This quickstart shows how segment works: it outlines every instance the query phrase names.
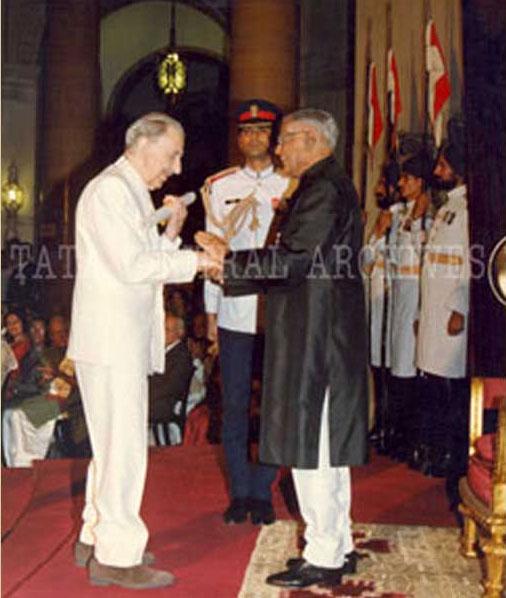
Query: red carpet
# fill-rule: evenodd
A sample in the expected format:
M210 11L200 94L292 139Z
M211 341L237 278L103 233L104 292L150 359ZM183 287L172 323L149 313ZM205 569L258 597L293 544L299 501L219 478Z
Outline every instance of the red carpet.
M251 525L224 526L221 519L221 512L227 504L227 495L220 466L221 452L219 447L172 447L154 451L151 455L143 514L150 531L150 548L156 553L158 566L170 569L177 577L177 584L168 590L173 598L234 598L237 594L258 533L258 528ZM72 547L78 530L86 461L50 461L38 462L34 470L2 470L2 596L30 597L79 596L131 596L131 591L110 588L94 588L88 585L86 572L73 566ZM453 525L453 520L447 509L442 481L426 478L384 458L375 458L372 464L354 471L354 520L361 522L437 525ZM276 510L281 518L291 517L278 490L275 496Z

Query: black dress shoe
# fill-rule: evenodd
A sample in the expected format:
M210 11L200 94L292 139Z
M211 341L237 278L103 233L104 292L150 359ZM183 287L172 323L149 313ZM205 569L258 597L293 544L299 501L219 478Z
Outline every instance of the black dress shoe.
M326 568L314 566L305 561L298 567L291 568L282 572L271 575L266 579L266 583L279 587L292 588L304 588L313 584L334 585L338 585L341 583L342 573L341 568Z
M351 575L356 573L357 569L357 564L359 559L359 555L356 551L352 551L345 555L344 562L340 570L343 575ZM301 557L297 558L291 558L286 561L286 566L289 568L299 567L306 561Z
M445 478L448 474L450 470L451 466L451 454L447 452L442 455L438 455L432 462L428 471L428 475L432 477L441 478Z
M272 504L269 500L251 499L250 502L250 513L251 523L256 525L261 524L268 525L274 523L276 516Z
M230 504L223 514L223 519L226 524L236 524L245 522L247 518L248 512L248 500L245 498L233 498Z

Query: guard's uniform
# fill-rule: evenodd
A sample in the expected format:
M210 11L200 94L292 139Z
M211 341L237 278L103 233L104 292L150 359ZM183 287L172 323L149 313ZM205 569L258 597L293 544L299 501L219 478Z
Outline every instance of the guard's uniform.
M466 185L460 185L448 193L448 201L437 212L425 251L421 282L421 301L417 356L417 364L423 375L423 391L422 434L430 459L430 471L434 476L449 473L456 479L465 472L467 437L467 421L469 406L469 386L466 374L467 340L469 297L469 242ZM464 330L457 335L449 336L447 328L452 312L458 312L465 318ZM454 497L450 500L456 500L457 493L455 480Z
M221 374L223 387L223 442L232 499L252 499L263 501L271 501L271 486L276 474L276 467L248 463L248 434L253 356L256 343L258 299L256 295L233 297L224 296L220 286L207 280L204 287L205 313L217 314ZM206 229L226 239L232 250L259 248L264 246L274 214L274 209L288 186L288 178L281 176L271 165L258 173L250 167L232 167L208 178L205 183L203 194L207 214ZM269 105L259 105L246 103L238 116L239 124L270 120Z
M428 237L422 272L420 321L417 352L417 364L419 369L425 372L448 378L464 378L466 373L467 337L467 325L463 332L455 336L449 336L446 326L453 310L467 317L469 302L469 278L468 247L469 243L467 202L465 185L461 185L448 193L448 202L439 209Z
M265 243L274 212L273 206L277 203L287 188L288 179L275 171L272 165L258 173L248 167L241 168L237 166L227 169L208 178L205 184L213 217L208 213L205 229L222 237L234 234L228 239L231 250L237 250L263 247ZM219 285L206 281L204 288L204 293L206 312L217 314L219 328L252 334L256 333L258 296L254 295L239 297L225 297ZM230 226L232 230L228 231L227 221L234 210L239 214ZM245 200L251 205L241 213L241 204Z
M370 345L370 358L371 370L374 381L375 403L375 420L372 439L376 439L380 442L380 446L384 449L384 439L388 417L388 381L390 373L391 359L392 288L391 246L395 243L396 230L399 224L399 213L403 204L397 203L388 208L392 215L392 221L389 231L378 238L372 234L366 247L365 258L365 265L369 266L370 272L366 287L368 294Z
M392 280L391 307L392 311L391 336L391 375L389 379L388 442L391 454L402 460L407 458L413 446L417 444L420 424L418 415L419 407L418 393L419 389L416 364L416 337L413 324L418 320L419 310L421 262L428 231L432 223L432 218L427 214L414 220L411 216L416 201L409 201L398 211L395 235L391 246Z
M399 219L391 254L391 258L393 269L392 294L391 356L391 367L392 375L403 378L414 377L416 373L416 339L413 323L418 319L421 260L425 242L432 223L432 218L428 215L412 221L411 215L415 202L411 200L399 213Z
M405 204L397 203L388 208L392 215L392 222L389 232L378 238L373 234L370 238L367 247L367 256L372 266L370 271L369 288L370 355L370 362L373 367L384 367L389 368L391 364L391 333L392 303L391 299L392 287L392 265L391 260L392 246L394 246L399 222L399 213Z

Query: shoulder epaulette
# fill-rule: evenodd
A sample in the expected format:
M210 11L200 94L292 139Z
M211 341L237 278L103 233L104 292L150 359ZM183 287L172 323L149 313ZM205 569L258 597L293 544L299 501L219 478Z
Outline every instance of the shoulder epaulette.
M211 175L205 179L205 184L212 184L221 179L240 170L241 166L233 166L222 170L216 173Z

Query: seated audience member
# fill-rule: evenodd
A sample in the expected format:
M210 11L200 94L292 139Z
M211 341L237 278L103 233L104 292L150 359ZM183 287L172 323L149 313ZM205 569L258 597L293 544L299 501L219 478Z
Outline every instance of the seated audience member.
M199 312L194 315L192 322L192 335L193 339L199 340L207 338L207 320L205 312Z
M30 328L32 347L20 362L16 377L11 386L11 395L3 415L2 427L4 455L7 466L12 467L30 467L33 459L41 459L45 457L53 435L55 423L60 411L58 403L45 398L49 391L50 379L44 369L44 359L43 354L45 350L46 326L44 320L37 318L32 321Z
M79 413L80 400L74 375L73 365L65 356L68 333L68 324L62 316L55 316L49 321L48 330L51 344L48 348L45 343L46 329L44 320L37 318L33 320L30 329L32 348L22 361L19 370L19 375L13 386L13 396L4 414L3 425L5 460L9 467L26 467L31 465L33 459L41 459L46 456L54 435L56 422L60 418L61 410L65 411L68 420L68 425L74 432L78 430L82 440L87 434L82 413ZM59 456L71 456L70 446L68 450L61 450ZM68 442L75 442L74 437L69 435ZM71 408L72 418L67 414Z
M174 413L175 405L182 400L185 404L193 369L192 359L186 343L182 342L185 332L184 322L182 318L168 313L165 320L165 372L161 374L154 374L149 377L149 421L157 444L172 444L169 430L177 427L169 427L169 422Z
M185 322L188 316L189 308L187 297L185 292L181 289L175 288L171 288L168 293L167 297L166 306L167 311L176 316L182 318Z
M3 318L3 326L5 330L5 337L18 363L18 365L30 349L30 340L26 333L26 327L23 318L19 312L15 311L8 311ZM19 373L19 369L15 369L10 374L7 383L6 394L6 398L10 400L12 393L11 386Z

